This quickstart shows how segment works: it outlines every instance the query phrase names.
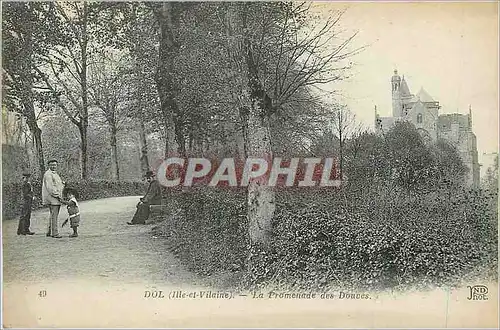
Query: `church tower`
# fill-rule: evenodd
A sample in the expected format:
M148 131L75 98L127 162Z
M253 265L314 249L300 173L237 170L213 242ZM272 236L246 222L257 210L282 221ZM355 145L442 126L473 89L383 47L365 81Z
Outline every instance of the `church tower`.
M398 74L398 70L394 70L394 74L391 79L392 93L392 98L393 118L397 118L401 117L403 104L402 105L401 84L401 78Z

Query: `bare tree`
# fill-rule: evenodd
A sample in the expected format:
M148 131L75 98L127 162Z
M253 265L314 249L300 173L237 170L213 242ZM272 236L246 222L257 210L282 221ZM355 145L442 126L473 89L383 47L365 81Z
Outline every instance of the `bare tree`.
M47 87L57 98L57 104L70 120L79 130L81 142L80 146L82 155L81 172L82 179L87 179L87 164L88 160L87 151L87 134L89 123L89 93L87 72L88 68L92 34L89 30L92 21L95 17L94 5L87 2L66 2L62 3L56 2L54 5L67 30L67 37L58 45L52 47L50 52L45 58L45 68L36 67L35 69L45 82Z
M308 93L300 92L311 87L340 80L351 65L343 65L343 61L362 49L346 50L355 34L335 45L334 41L337 36L334 29L342 16L342 12L335 17L328 19L319 29L307 25L306 18L309 8L306 4L286 3L233 3L227 6L226 17L226 27L228 39L228 50L231 66L230 80L238 87L232 92L239 105L239 115L242 125L247 156L272 158L271 145L270 120L273 115L291 110L290 104L294 102L317 102L316 98ZM271 229L271 224L275 208L273 191L263 184L267 177L263 176L248 185L248 204L249 234L253 242L267 244Z
M120 179L117 139L117 134L127 120L130 106L128 102L131 97L128 92L128 87L132 70L125 64L127 59L124 60L125 55L121 54L117 55L105 50L101 52L99 57L96 56L93 62L89 67L89 92L92 103L102 113L109 128L112 163L114 167L113 175L116 180Z
M266 104L271 114L281 111L287 111L285 106L295 103L313 103L317 102L316 94L312 93L310 87L316 88L322 85L336 82L346 78L352 65L351 58L362 51L365 47L352 48L352 42L358 33L347 35L339 28L339 24L346 10L340 10L325 19L314 19L310 17L311 3L305 2L283 3L253 4L252 10L258 14L252 21L251 36L254 61L258 68L258 76L269 98Z
M333 132L334 136L338 139L339 145L339 172L340 180L344 179L343 178L345 142L348 139L359 136L363 131L363 127L356 119L356 115L352 112L344 105L337 105L335 109L333 116L334 117L332 122L333 126Z
M237 88L235 94L239 104L240 117L242 118L245 133L244 140L247 157L263 157L270 160L272 156L268 118L265 114L265 93L258 77L258 69L253 59L253 54L250 40L247 31L247 24L249 12L247 3L231 3L228 7L226 16L227 22L228 49L233 73ZM248 183L248 208L249 234L252 242L267 245L271 234L271 222L275 209L275 198L273 190L266 185L267 177L263 176Z

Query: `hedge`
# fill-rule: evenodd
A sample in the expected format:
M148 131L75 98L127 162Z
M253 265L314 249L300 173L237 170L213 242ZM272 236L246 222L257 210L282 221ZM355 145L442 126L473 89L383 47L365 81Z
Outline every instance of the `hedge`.
M112 197L136 195L143 195L146 190L146 186L144 182L129 182L107 181L77 181L66 183L68 187L76 188L79 195L79 200L88 200ZM22 183L10 183L2 185L2 213L3 219L11 219L19 215L22 207ZM33 205L34 209L41 207L41 181L32 182L34 193L36 199Z
M172 207L171 210L177 208L177 212L169 216L169 220L165 222L163 226L157 228L156 235L170 237L166 241L167 247L192 271L201 275L211 275L226 270L237 270L242 268L246 254L247 244L245 208L245 195L243 191L212 188L190 188L186 191L173 190L167 193L167 198L170 202L177 201L176 207Z
M234 271L240 285L251 287L271 284L301 288L323 288L331 286L374 289L391 287L436 285L455 282L467 274L481 267L487 267L496 278L497 258L497 213L489 205L496 195L471 190L435 192L431 194L412 196L396 189L379 187L372 192L361 196L348 196L350 192L319 191L278 191L276 197L277 208L274 218L274 233L270 248L263 250L249 245L246 229L245 192L211 189L186 191L173 196L179 200L180 210L163 228L167 245L190 270L204 276Z
M474 196L466 194L454 199L455 207L449 208L439 200L424 196L418 199L397 201L397 210L391 217L378 210L359 209L354 212L339 208L332 212L333 207L326 205L305 206L301 208L279 209L276 215L276 234L271 251L259 251L253 255L252 269L248 273L250 284L259 284L271 280L298 287L319 288L334 286L375 289L391 287L438 285L456 281L478 267L491 264L496 269L497 261L497 229L494 214L474 201Z

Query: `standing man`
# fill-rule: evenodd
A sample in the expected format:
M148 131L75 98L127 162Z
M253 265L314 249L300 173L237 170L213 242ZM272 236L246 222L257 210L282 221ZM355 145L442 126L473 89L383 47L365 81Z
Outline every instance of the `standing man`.
M60 199L62 198L62 192L64 187L64 183L56 171L58 164L57 160L50 160L48 163L49 169L45 173L43 177L42 192L42 200L43 204L49 206L50 216L49 226L47 234L48 238L50 236L54 238L63 238L58 232L58 217L61 205Z
M32 204L34 198L33 195L33 191L30 179L31 173L23 173L23 183L22 187L23 201L23 205L20 218L18 227L17 232L18 235L34 235L34 232L30 232L30 223Z
M152 171L147 171L145 176L147 181L149 182L149 186L145 196L141 198L139 203L137 205L137 209L135 213L131 222L127 222L128 225L145 224L146 219L148 219L150 211L149 208L150 205L157 205L161 204L162 197L161 188Z

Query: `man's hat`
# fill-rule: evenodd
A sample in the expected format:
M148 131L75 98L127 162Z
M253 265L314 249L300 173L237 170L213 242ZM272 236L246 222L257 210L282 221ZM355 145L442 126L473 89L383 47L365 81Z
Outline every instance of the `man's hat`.
M153 177L154 176L154 172L152 171L147 171L145 175L146 178Z

